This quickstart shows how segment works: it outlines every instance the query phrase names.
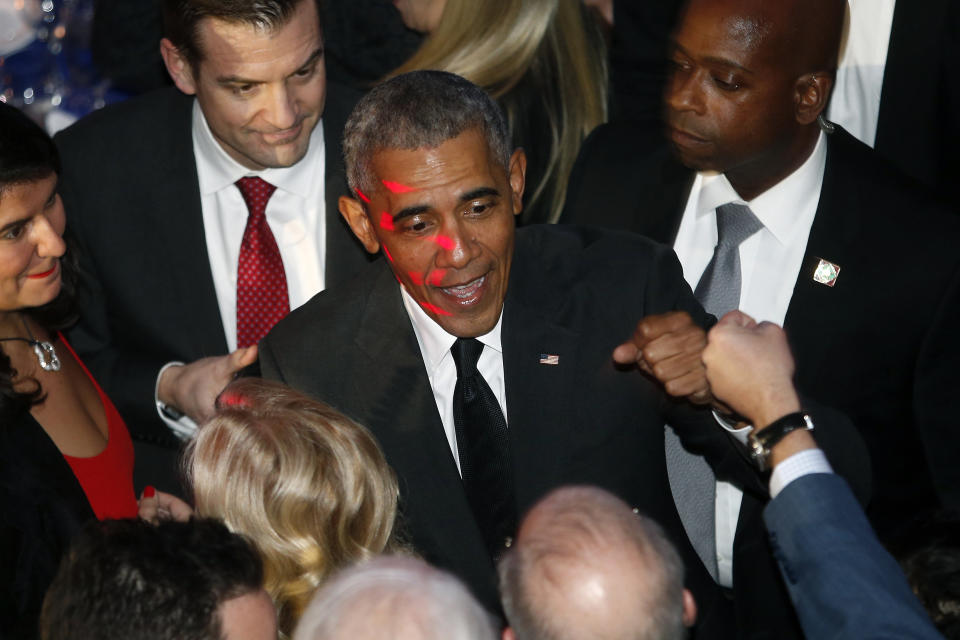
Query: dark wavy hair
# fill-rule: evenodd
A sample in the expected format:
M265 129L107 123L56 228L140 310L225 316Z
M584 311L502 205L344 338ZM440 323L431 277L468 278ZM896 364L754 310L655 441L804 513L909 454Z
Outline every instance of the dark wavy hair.
M37 182L50 176L60 174L61 166L58 152L53 142L46 132L16 108L0 102L0 208L6 193L10 187ZM49 332L55 332L70 326L77 318L74 301L77 278L77 266L70 248L61 259L62 284L60 294L52 301L39 307L24 309L24 314ZM12 366L9 358L3 351L0 342L0 421L5 420L44 400L44 395L40 385L35 379L30 390L18 392L13 389L18 373Z

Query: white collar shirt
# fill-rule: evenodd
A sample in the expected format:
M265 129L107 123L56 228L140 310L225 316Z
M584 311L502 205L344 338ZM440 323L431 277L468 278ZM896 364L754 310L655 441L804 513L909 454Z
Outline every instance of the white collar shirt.
M741 275L740 309L758 320L783 324L802 263L819 200L826 163L827 145L826 136L821 132L812 153L802 165L786 178L749 202L740 198L724 174L699 172L694 181L674 244L686 280L694 289L713 255L717 240L716 207L731 202L748 205L764 227L740 245ZM716 504L716 543L719 584L732 586L732 553L742 493L732 485L722 481L717 483Z
M453 399L457 376L455 364L450 350L456 340L455 336L448 333L430 318L401 284L401 291L404 307L413 327L427 374L451 453L459 471L460 465L453 414ZM506 420L507 414L501 336L502 312L493 330L476 338L485 346L478 360L477 367L497 399Z
M241 165L227 154L213 135L197 102L193 106L192 136L196 161L207 250L222 322L229 351L236 349L236 284L239 253L249 211L235 182L244 176L258 176L277 187L267 204L265 216L277 243L284 266L291 309L297 308L324 288L325 234L326 203L325 198L325 148L322 119L314 128L306 155L300 161L289 167L253 171Z

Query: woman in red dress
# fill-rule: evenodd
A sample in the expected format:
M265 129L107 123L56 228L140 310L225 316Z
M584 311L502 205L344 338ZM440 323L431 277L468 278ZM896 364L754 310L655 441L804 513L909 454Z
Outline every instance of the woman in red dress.
M40 128L14 108L0 102L0 627L5 637L33 637L42 597L75 530L88 519L136 517L137 506L132 483L133 447L120 415L58 331L75 319L72 297L75 273L64 243L65 214L57 189L59 161L53 142Z

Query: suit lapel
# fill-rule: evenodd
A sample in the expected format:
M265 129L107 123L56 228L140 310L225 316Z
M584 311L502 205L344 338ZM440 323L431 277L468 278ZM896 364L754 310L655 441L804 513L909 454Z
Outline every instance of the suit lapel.
M784 323L791 333L791 338L823 323L825 310L832 308L844 297L844 290L858 275L842 269L851 263L851 250L859 245L858 238L861 222L861 207L857 181L852 178L843 158L843 148L848 134L840 128L828 137L828 149L824 179L817 210L807 243L802 265L797 278ZM821 259L840 265L841 271L832 287L816 281L812 278Z
M554 290L553 281L535 260L526 260L525 256L537 254L519 246L515 252L503 315L502 336L507 413L519 513L530 507L544 493L560 483L560 472L566 453L565 444L572 440L563 433L571 426L576 408L570 390L575 389L575 375L578 370L580 333L556 321L563 293ZM556 364L547 364L552 361L556 355Z
M208 255L192 136L192 111L193 99L184 99L177 102L167 115L170 121L164 130L178 133L164 138L154 157L156 163L154 172L147 175L164 175L164 188L155 190L156 204L142 209L143 216L157 216L148 223L156 245L169 260L171 282L179 302L178 308L192 315L193 334L182 339L194 342L193 348L185 352L207 355L220 355L227 352L227 343L223 328Z
M379 439L391 464L405 484L401 489L404 496L409 496L406 515L414 529L436 541L432 546L439 549L476 549L475 558L485 558L481 563L483 572L490 572L484 546L462 487L461 480L446 437L413 328L403 306L398 283L386 265L371 291L356 338L357 344L368 360L368 370L372 373L365 382L366 423ZM420 521L429 523L429 531L424 531ZM380 366L384 362L391 362L391 367Z

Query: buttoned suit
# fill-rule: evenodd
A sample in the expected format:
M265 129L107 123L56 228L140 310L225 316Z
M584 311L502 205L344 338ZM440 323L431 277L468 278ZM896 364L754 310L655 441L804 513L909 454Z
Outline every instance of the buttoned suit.
M802 393L849 414L868 444L873 466L873 497L868 514L882 533L895 527L908 515L939 504L960 506L960 439L952 399L960 379L956 365L960 360L960 296L958 292L960 226L953 216L913 189L912 184L871 150L838 127L828 138L826 167L817 210L784 324L797 361L797 384ZM632 230L668 244L674 240L696 174L676 161L656 128L609 126L598 128L586 142L573 173L563 221ZM820 258L841 266L833 287L813 281L813 275Z
M228 352L208 257L192 138L193 99L170 87L96 112L55 136L64 161L60 187L67 213L69 234L76 242L83 274L79 295L80 323L68 334L71 342L113 400L127 422L138 453L138 479L157 485L155 473L166 474L177 447L152 403L156 376L164 363L177 360L187 362ZM342 127L355 98L350 91L330 85L323 117L326 155L326 254L324 272L327 287L347 278L369 260L338 214L337 197L346 192L339 143ZM143 467L157 456L163 459L157 468Z
M662 524L688 560L688 582L698 599L707 637L724 637L717 590L702 566L689 561L696 557L684 534L669 493L662 445L664 416L668 414L688 446L711 459L718 473L747 484L747 491L763 492L763 485L708 412L667 400L656 385L637 372L615 369L611 356L614 347L630 336L639 318L676 309L689 310L698 323L709 320L682 279L675 256L666 248L632 235L593 230L532 226L518 230L502 319L502 337L508 428L512 450L517 507L520 514L552 488L568 483L588 483L607 488ZM449 569L464 579L487 606L496 607L497 597L492 564L472 517L444 431L414 331L404 308L397 281L383 260L346 286L325 291L279 323L261 344L261 372L329 402L372 430L401 481L401 513L415 547L431 561ZM543 355L557 355L557 365L540 363Z

